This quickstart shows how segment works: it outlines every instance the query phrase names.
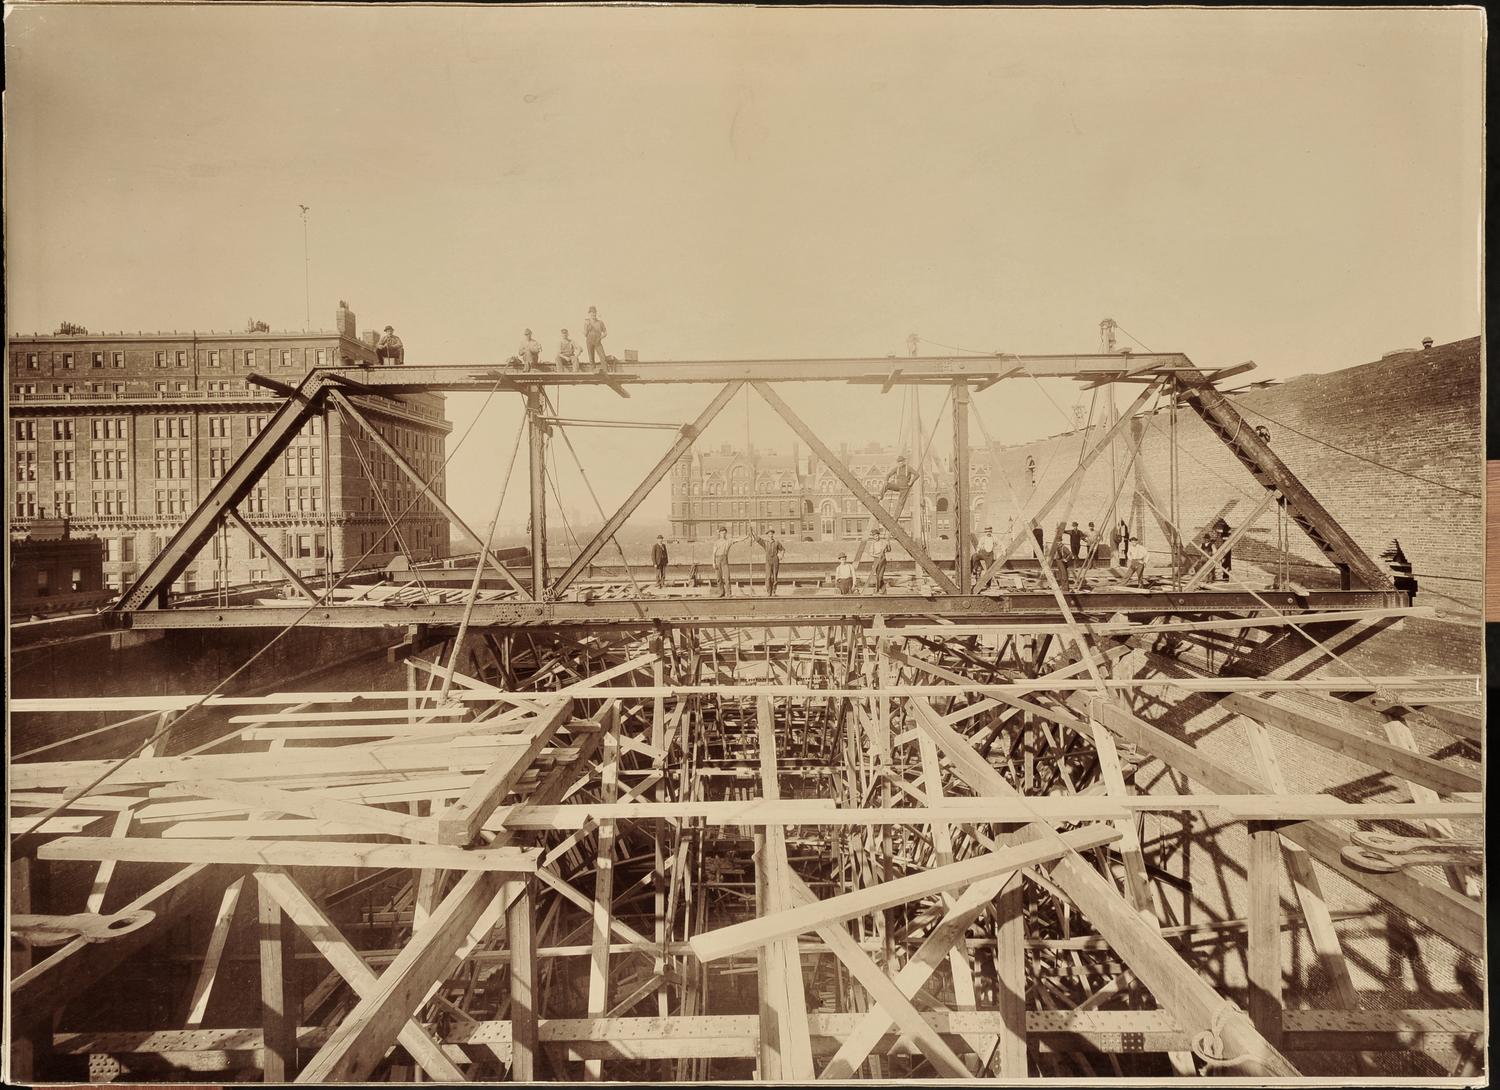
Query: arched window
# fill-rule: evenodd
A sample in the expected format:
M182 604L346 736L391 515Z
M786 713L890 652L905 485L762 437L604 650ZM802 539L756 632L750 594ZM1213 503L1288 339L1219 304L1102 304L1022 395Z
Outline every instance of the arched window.
M1026 460L1025 467L1027 478L1028 487L1035 487L1036 483L1036 465L1034 457L1028 456Z
M804 514L809 515L814 514L814 506L812 500L804 500L803 509Z
M939 496L936 501L936 511L939 513L946 513L949 509L949 502L947 497Z

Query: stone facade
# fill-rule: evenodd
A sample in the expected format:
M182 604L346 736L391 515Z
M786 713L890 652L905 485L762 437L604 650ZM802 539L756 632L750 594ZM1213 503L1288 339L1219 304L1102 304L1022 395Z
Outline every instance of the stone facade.
M356 338L354 314L340 302L335 331L308 333L81 334L13 336L8 347L6 504L12 541L25 536L36 518L69 517L75 533L95 536L105 544L104 579L107 587L121 590L132 582L283 401L279 396L246 380L252 371L293 385L315 366L378 365L371 333ZM419 491L361 431L335 414L311 422L240 506L240 512L299 574L378 565L403 552L419 560L448 555L450 526L429 499L418 500L393 534L388 516L404 511ZM443 496L445 439L450 431L441 394L356 398L386 440ZM230 528L217 535L173 588L185 592L281 578L273 563L241 531Z

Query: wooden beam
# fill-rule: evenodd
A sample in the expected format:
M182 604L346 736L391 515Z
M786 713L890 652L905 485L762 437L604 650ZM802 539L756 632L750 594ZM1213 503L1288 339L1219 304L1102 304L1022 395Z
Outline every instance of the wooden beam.
M1277 1048L1281 1046L1282 984L1281 933L1281 861L1280 838L1273 826L1257 822L1250 825L1250 856L1247 870L1249 906L1249 924L1247 946L1249 1001L1249 1015L1256 1028L1265 1039Z
M762 918L709 931L691 938L690 944L701 961L710 962L783 937L814 929L818 924L838 922L1048 861L1066 852L1084 850L1116 841L1119 834L1112 828L1092 825L1061 834L1055 842L1027 844L999 852L993 852L858 890Z
M1084 861L1075 849L1059 856L1046 868L1050 878L1094 924L1098 931L1162 1004L1190 1029L1217 1027L1229 1055L1245 1055L1271 1075L1296 1076L1296 1069L1254 1029L1247 1017L1237 1014L1224 1015L1225 999L1190 967L1153 926L1147 924L1108 881ZM978 794L1007 796L1017 793L960 735L945 725L925 701L913 701L919 727L930 734ZM1020 838L1035 837L1047 843L1057 839L1056 830L1039 822L1015 835ZM1115 710L1111 705L1098 702L1101 717Z
M257 883L309 938L332 967L361 999L373 993L379 985L378 978L330 919L285 870L278 868L262 868L256 871ZM416 1021L408 1019L398 1032L398 1041L429 1076L437 1081L456 1082L467 1081L462 1073L443 1051L439 1043Z
M537 1018L539 1007L537 992L537 968L534 925L535 901L531 882L525 882L508 908L507 935L510 946L510 1020L512 1028L512 1047L509 1079L522 1084L536 1079L536 1059L538 1051Z
M261 1021L263 1032L263 1069L266 1083L286 1083L296 1071L297 1059L296 1032L301 1009L297 991L297 965L294 954L293 932L285 926L279 905L266 888L257 885Z
M528 873L535 870L540 850L507 848L468 850L449 846L311 841L286 843L227 840L147 839L132 838L117 840L101 837L60 837L38 846L40 858L83 860L111 859L160 863L226 863L253 866L376 867L429 868L508 874Z
M512 744L504 747L494 762L459 799L444 809L435 819L434 839L440 844L460 846L472 843L487 820L550 742L557 731L571 717L573 705L572 699L563 699L552 706L533 724L528 724L527 734L503 736Z
M387 1051L432 987L447 977L453 956L497 902L505 877L494 871L471 871L464 874L427 923L379 977L378 986L362 997L300 1074L297 1081L312 1084L340 1081L364 1081Z

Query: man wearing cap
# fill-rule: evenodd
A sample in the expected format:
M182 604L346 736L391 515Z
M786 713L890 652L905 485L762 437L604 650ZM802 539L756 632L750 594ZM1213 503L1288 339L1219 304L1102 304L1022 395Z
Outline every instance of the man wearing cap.
M376 349L378 358L383 362L399 365L404 364L404 347L400 338L396 336L391 325L387 325L377 343Z
M537 367L542 347L533 337L531 328L526 328L523 332L523 339L520 344L517 354L526 368L532 369Z
M986 526L983 533L976 542L974 552L971 558L971 575L976 581L995 559L996 543L991 526Z
M877 526L873 532L873 536L870 546L870 553L872 561L872 570L870 584L873 593L883 593L885 586L885 573L889 550L891 546L890 540L885 537L881 528Z
M585 322L584 331L590 366L597 365L600 370L605 368L607 357L602 342L607 333L605 324L598 316L596 307L590 306L588 310L588 317Z
M727 527L721 525L714 543L712 556L715 575L718 585L718 597L724 598L730 596L730 574L729 555L732 544L728 537Z
M766 567L765 585L768 598L775 595L778 583L780 561L784 553L784 546L777 538L774 530L767 530L765 538L760 536L752 531L751 539L763 548Z
M567 329L561 329L561 341L558 348L557 363L560 371L578 371L578 365L577 346L571 340Z
M664 542L663 535L658 534L652 548L652 563L656 571L656 586L660 588L665 586L665 576L669 558L667 548Z
M898 455L896 464L886 476L881 495L892 492L901 493L911 486L913 479L913 473L909 466L905 454Z
M834 577L837 590L840 595L850 595L853 589L854 571L852 566L848 561L847 554L841 552L838 557L838 562L835 569Z

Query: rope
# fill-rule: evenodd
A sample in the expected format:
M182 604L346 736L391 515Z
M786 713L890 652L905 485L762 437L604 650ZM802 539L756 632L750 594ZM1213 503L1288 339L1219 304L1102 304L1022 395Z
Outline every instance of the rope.
M1225 1044L1222 1038L1224 1020L1232 1013L1242 1013L1235 1003L1226 999L1212 1017L1209 1027L1192 1037L1191 1052L1207 1067L1221 1067L1240 1066L1255 1059L1252 1053L1246 1052L1230 1057L1224 1055Z
M1480 493L1450 485L1441 481L1415 474L1321 439L1300 430L1259 410L1238 402L1236 403L1242 412L1249 412L1301 437L1345 455L1408 478L1477 499L1482 498Z

